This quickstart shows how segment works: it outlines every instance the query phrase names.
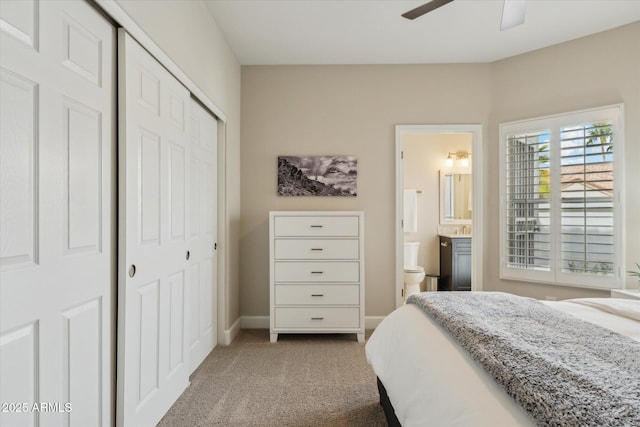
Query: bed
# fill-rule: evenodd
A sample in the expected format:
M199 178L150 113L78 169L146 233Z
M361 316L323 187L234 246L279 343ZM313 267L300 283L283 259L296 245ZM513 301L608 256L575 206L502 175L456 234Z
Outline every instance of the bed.
M378 379L381 401L390 426L510 426L557 425L640 425L640 301L604 298L544 302L497 292L431 292L419 294L385 318L371 335L366 346L366 356ZM429 304L446 298L443 312L452 312L472 298L471 306L484 306L487 299L505 299L519 304L524 301L527 315L507 315L507 329L516 328L518 322L527 324L535 330L515 335L536 336L540 324L557 315L559 321L571 330L585 327L590 333L601 334L597 341L610 350L605 359L617 357L613 364L608 359L602 369L590 357L559 354L560 358L583 361L585 371L595 370L604 382L618 375L623 377L623 401L613 405L614 416L607 415L603 418L598 412L613 409L600 407L599 400L594 404L593 396L572 404L570 395L560 399L544 395L539 402L535 401L537 392L514 397L513 388L518 375L521 381L536 383L538 378L525 372L538 362L527 363L507 353L506 361L493 361L495 354L488 352L489 364L512 363L525 371L506 380L490 368L481 365L482 355L475 354L475 340L471 349L464 349L460 337L453 338L450 325L445 327L440 318L421 307L420 298L427 298ZM561 337L562 343L544 347L543 352L553 352L578 345L570 334ZM562 411L560 420L544 419L545 412ZM532 321L528 316L529 311L535 312L545 320ZM461 312L452 317L463 319L466 314ZM555 387L542 384L543 391ZM499 320L485 321L491 326ZM476 317L489 320L489 315ZM564 378L559 374L552 381ZM551 361L542 364L552 366Z

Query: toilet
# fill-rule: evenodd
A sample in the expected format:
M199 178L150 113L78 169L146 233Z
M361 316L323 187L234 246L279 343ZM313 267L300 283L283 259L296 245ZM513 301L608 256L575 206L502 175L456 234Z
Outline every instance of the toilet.
M418 265L418 255L420 242L404 242L404 271L403 275L404 279L404 294L405 300L412 294L420 292L420 284L423 280L425 276L424 268Z

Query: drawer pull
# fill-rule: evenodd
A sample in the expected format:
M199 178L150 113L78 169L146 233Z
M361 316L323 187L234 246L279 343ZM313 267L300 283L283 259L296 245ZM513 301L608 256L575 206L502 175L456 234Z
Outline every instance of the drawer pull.
M439 244L443 247L447 247L448 246L448 242L444 241L443 241Z
M323 251L323 248L311 248L311 251Z
M323 271L311 271L311 274L323 274Z
M325 318L321 317L311 317L311 320L322 320Z
M312 225L309 227L314 228L323 228L323 225Z
M312 297L322 297L325 295L321 294L311 294Z

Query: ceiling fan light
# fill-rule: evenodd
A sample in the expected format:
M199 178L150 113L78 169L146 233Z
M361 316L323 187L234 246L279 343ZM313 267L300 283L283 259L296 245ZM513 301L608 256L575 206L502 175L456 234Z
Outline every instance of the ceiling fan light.
M526 0L504 0L501 24L500 29L502 31L515 27L524 23L525 15L526 4Z

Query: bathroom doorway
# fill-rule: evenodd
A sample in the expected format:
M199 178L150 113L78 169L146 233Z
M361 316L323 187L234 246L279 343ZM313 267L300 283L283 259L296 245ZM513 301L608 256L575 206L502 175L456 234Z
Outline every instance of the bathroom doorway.
M404 304L404 256L405 240L420 242L418 264L427 275L439 275L439 234L453 234L473 232L471 263L471 276L472 290L482 290L482 168L482 125L396 125L396 307ZM454 179L464 182L465 178L471 178L471 188L463 196L454 196L453 190L441 184ZM458 197L462 209L453 213L452 197ZM409 203L405 209L405 189L408 189ZM410 202L413 196L415 205Z

